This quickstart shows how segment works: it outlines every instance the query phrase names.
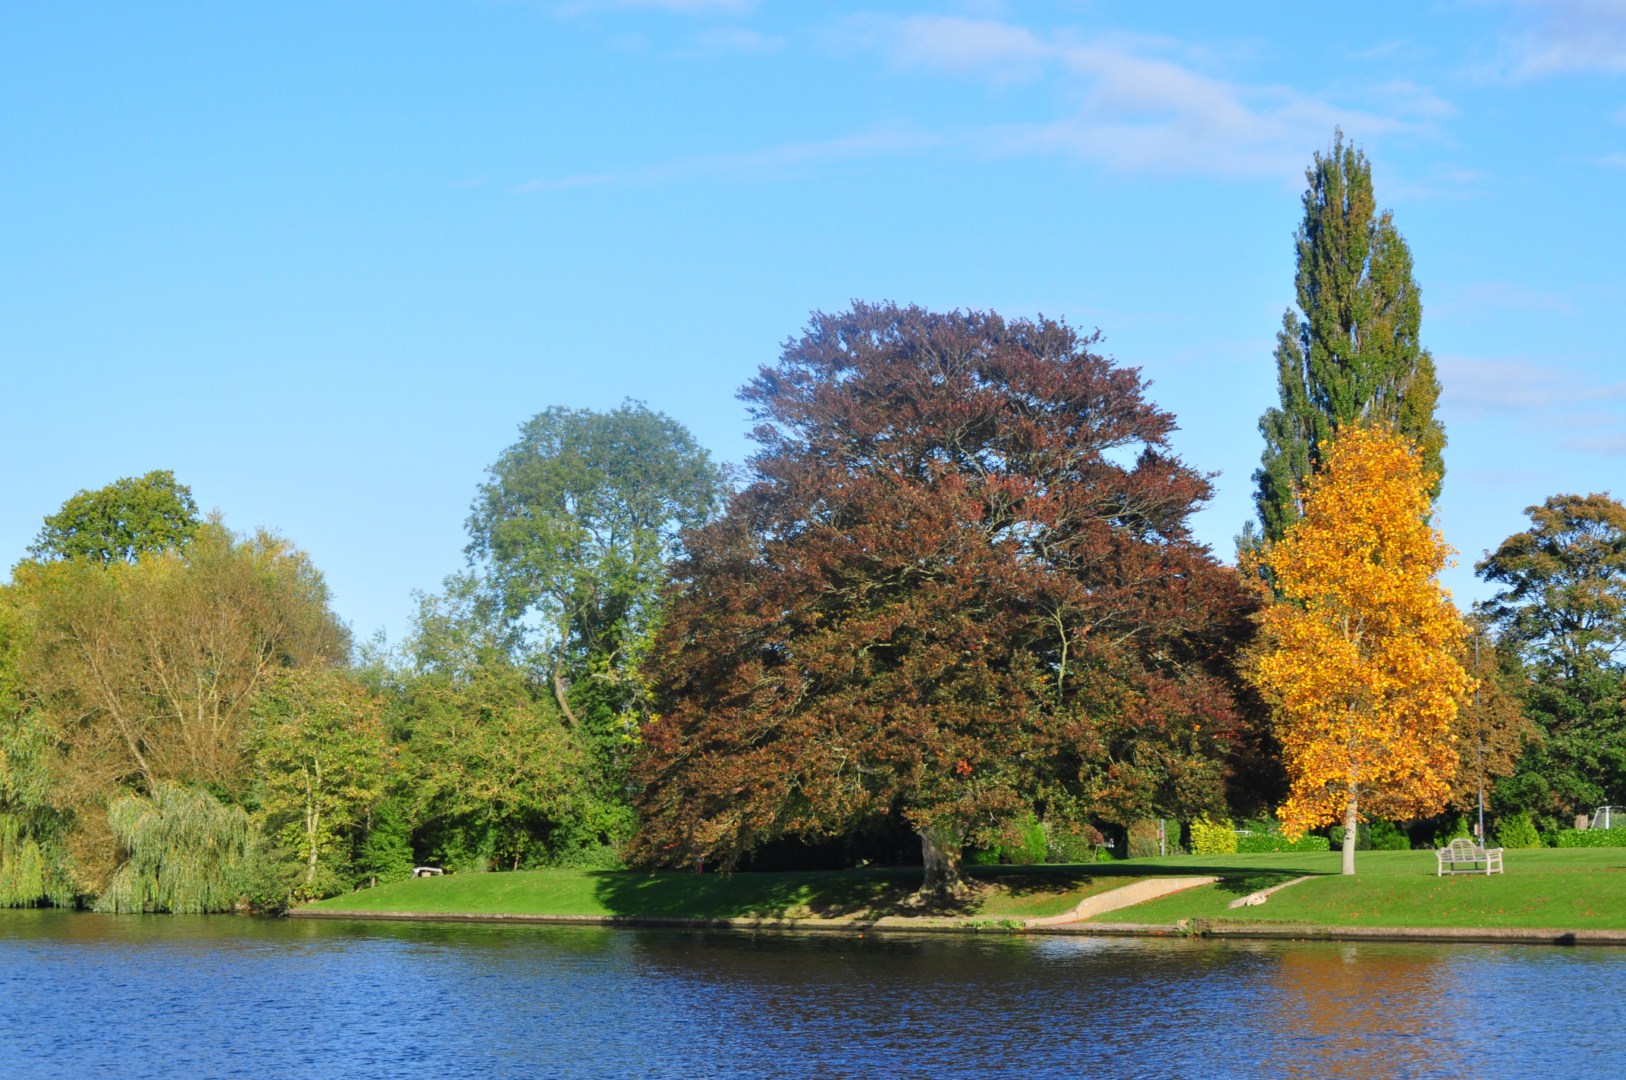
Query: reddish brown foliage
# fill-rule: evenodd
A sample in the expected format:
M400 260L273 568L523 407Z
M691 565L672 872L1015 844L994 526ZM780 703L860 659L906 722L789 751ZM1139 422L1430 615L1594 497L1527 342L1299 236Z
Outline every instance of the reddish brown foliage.
M1093 340L1060 323L860 304L847 314L815 315L809 329L741 392L757 419L754 478L721 520L690 536L653 666L664 714L644 732L639 857L660 865L729 861L778 835L830 836L886 814L954 838L955 844L1032 806L1054 817L1092 812L1120 822L1146 813L1196 810L1222 801L1220 760L1238 723L1225 680L1230 644L1244 629L1249 604L1235 578L1188 535L1187 516L1209 493L1209 483L1167 450L1174 419L1145 400L1138 375L1087 351Z

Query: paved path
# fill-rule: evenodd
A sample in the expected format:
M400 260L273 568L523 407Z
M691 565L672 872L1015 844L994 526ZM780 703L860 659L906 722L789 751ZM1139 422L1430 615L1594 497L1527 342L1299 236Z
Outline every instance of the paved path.
M1228 903L1228 909L1235 909L1243 907L1257 906L1266 902L1270 896L1281 890L1311 880L1320 875L1309 875L1296 878L1253 893Z
M1024 924L1029 927L1054 926L1083 921L1104 913L1139 904L1193 888L1216 883L1219 879L1214 876L1185 876L1170 878L1150 878L1085 898L1071 911L1052 917L1030 919Z

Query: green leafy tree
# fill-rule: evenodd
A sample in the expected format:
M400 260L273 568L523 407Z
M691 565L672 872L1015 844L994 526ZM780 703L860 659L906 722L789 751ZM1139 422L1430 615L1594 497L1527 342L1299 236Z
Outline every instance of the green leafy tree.
M268 831L289 849L297 852L304 869L296 892L307 896L331 893L345 876L356 846L364 839L369 813L383 796L387 746L379 703L366 689L339 669L278 671L257 698L253 710L258 721L253 746L260 811Z
M29 699L20 676L21 659L27 648L24 621L16 603L16 590L0 586L0 907L30 906L47 901L60 904L72 903L76 895L65 869L66 857L61 845L64 828L63 816L50 805L51 781L49 766L52 744L42 715Z
M243 795L250 772L245 752L253 726L249 708L274 674L284 668L322 666L347 656L349 635L332 613L322 578L302 552L269 533L238 538L217 522L208 522L183 549L144 553L133 562L80 559L24 562L17 567L7 594L26 645L16 656L16 678L44 747L32 760L45 769L45 805L67 822L66 842L77 890L90 896L102 891L114 866L116 848L107 817L109 804L126 792L152 796L163 783L206 787L231 800Z
M1256 501L1265 540L1278 541L1300 516L1306 479L1319 467L1323 448L1335 431L1358 418L1387 424L1420 447L1437 496L1443 472L1444 429L1434 415L1439 388L1432 356L1420 345L1421 300L1412 275L1412 257L1389 212L1376 213L1370 164L1338 131L1329 154L1317 153L1306 173L1308 188L1303 197L1304 217L1295 237L1297 310L1286 311L1275 351L1281 404L1266 411L1258 425L1267 445L1255 475ZM1259 543L1250 528L1238 541L1243 548Z
M1498 800L1513 809L1535 811L1548 826L1565 823L1569 814L1626 799L1626 675L1620 660L1626 644L1626 507L1606 494L1561 494L1526 509L1532 527L1511 536L1476 566L1479 575L1503 588L1481 609L1500 632L1500 645L1523 663L1528 679L1524 689L1525 712L1543 733L1540 744L1527 750L1513 775L1497 783Z
M500 661L491 661L462 678L439 672L423 672L408 680L400 709L406 749L402 772L422 847L434 859L459 868L494 867L511 868L562 861L579 848L607 846L630 831L630 822L617 822L608 834L590 835L596 817L589 759L574 733L562 723L556 705L518 670Z
M184 548L201 525L190 489L176 482L172 472L161 469L137 478L122 478L96 491L82 490L67 501L57 513L48 516L29 553L37 559L89 559L103 564L135 561L140 554Z
M716 509L723 489L722 475L684 427L671 418L630 400L609 413L554 407L523 424L520 440L501 454L475 500L469 522L469 553L508 622L523 627L544 664L561 715L598 745L600 762L615 772L646 709L647 692L640 667L657 623L666 562L677 553L679 532L704 522Z

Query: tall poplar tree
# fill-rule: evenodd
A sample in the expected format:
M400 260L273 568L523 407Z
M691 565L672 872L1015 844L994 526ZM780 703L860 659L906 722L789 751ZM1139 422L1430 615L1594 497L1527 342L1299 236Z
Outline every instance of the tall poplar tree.
M1336 430L1358 419L1390 425L1418 445L1431 478L1430 497L1437 497L1443 472L1444 429L1434 415L1439 388L1432 356L1420 344L1421 303L1408 246L1394 226L1391 212L1376 213L1369 162L1338 130L1329 154L1317 153L1306 172L1308 187L1303 197L1304 218L1296 234L1296 309L1286 311L1275 349L1281 404L1265 412L1258 425L1267 445L1255 475L1256 503L1266 540L1277 541L1301 515L1305 482L1320 465L1322 449Z

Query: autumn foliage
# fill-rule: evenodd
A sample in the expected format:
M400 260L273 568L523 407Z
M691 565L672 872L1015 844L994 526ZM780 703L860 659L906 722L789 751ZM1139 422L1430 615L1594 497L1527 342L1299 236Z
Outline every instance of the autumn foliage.
M635 855L654 865L726 864L773 838L838 836L877 820L902 821L921 834L930 884L935 859L951 879L961 845L1033 809L1053 818L1092 813L1123 822L1158 811L1192 813L1223 805L1223 758L1238 722L1222 669L1249 602L1234 579L1188 534L1187 517L1209 494L1209 483L1168 451L1173 419L1144 399L1137 374L1088 351L1091 339L1060 323L860 304L847 314L822 315L741 393L759 421L753 480L719 521L690 536L655 655L654 677L664 714L645 729L638 804L645 823Z
M1432 478L1412 443L1382 428L1352 427L1331 444L1322 470L1309 484L1303 519L1265 553L1265 562L1281 598L1262 615L1262 643L1250 676L1272 705L1291 788L1280 814L1284 830L1293 835L1342 819L1350 836L1357 817L1409 818L1437 813L1450 797L1458 756L1451 729L1471 681L1460 662L1464 623L1436 580L1450 552L1429 521ZM1346 873L1353 870L1352 851L1346 850Z

